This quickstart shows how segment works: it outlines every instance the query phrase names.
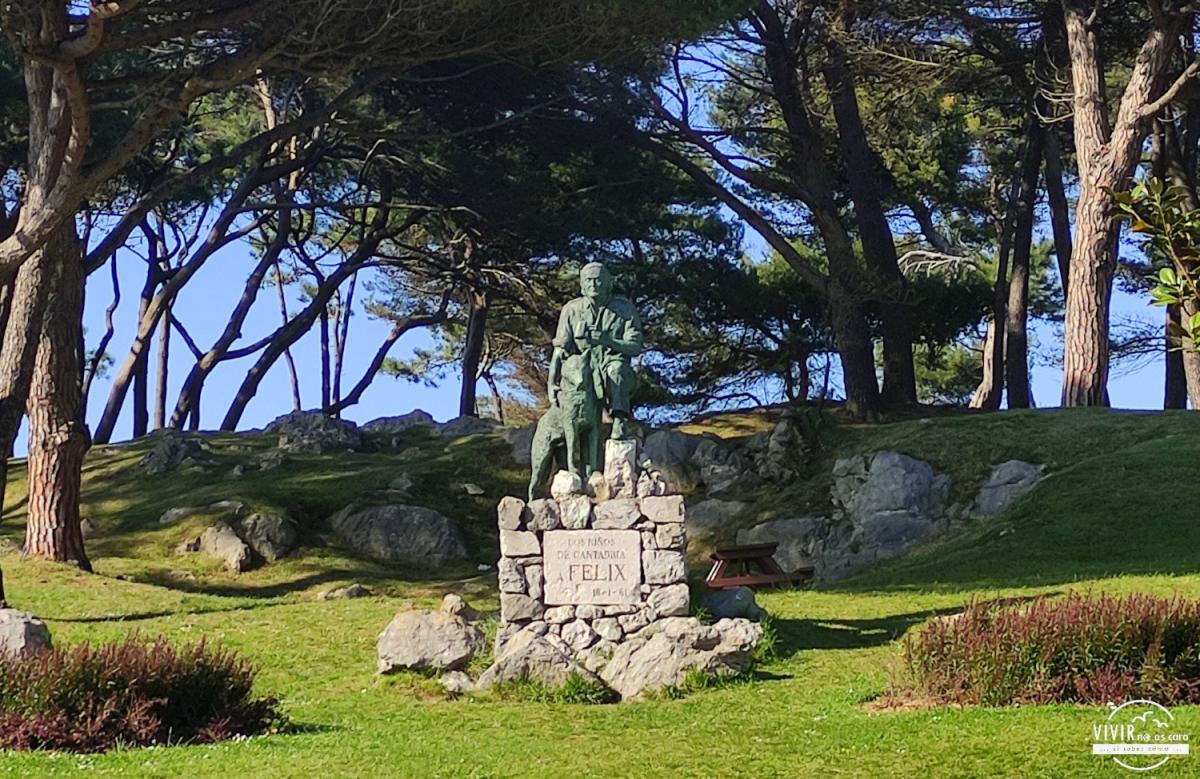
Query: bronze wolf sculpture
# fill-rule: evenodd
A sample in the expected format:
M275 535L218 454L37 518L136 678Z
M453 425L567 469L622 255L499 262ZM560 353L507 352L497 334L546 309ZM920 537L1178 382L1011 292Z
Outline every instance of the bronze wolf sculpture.
M593 374L589 353L568 356L563 360L560 389L551 400L551 406L538 421L531 446L532 472L528 492L529 501L543 493L552 471L567 470L578 475L585 484L592 471L602 470L601 447L603 439L602 412L593 387Z

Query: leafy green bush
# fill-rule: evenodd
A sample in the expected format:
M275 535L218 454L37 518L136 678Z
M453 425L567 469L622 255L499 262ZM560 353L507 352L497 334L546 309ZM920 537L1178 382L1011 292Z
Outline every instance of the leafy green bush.
M1039 599L1019 607L973 602L959 615L935 619L905 640L904 659L912 689L943 703L998 705L1073 702L1094 704L1113 703L1141 697L1164 704L1200 702L1200 602L1137 594L1123 597L1072 595L1060 600Z
M228 651L208 647L204 641L177 649L161 637L147 645L135 638L96 647L88 644L27 655L0 657L0 748L23 750L46 749L86 752L102 751L117 746L144 746L153 744L214 742L235 736L258 734L283 724L275 699L251 697L255 670L245 661Z

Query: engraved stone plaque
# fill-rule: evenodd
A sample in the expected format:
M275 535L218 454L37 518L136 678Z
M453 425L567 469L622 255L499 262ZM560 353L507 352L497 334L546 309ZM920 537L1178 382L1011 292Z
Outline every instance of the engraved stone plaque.
M545 601L546 605L589 604L601 605L634 604L640 602L641 566L641 537L637 530L560 530L545 532L543 539L544 555Z

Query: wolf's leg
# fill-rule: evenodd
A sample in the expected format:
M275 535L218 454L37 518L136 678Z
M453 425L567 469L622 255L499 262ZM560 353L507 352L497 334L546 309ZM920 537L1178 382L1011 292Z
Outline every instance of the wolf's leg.
M564 434L566 446L567 464L567 470L577 475L582 479L586 480L586 476L582 474L584 458L584 452L580 450L582 442L579 427L574 419L564 420Z
M531 476L528 488L528 497L530 501L534 500L540 490L544 488L552 465L554 461L553 426L544 416L537 426L531 447ZM551 411L547 415L555 412Z
M592 472L603 472L604 466L604 459L602 450L603 440L602 421L597 414L591 422L586 438L587 458L587 469L589 477Z

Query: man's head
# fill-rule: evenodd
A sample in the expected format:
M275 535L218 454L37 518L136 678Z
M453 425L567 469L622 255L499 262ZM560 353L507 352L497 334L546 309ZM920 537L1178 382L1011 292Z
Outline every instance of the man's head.
M603 304L609 298L612 288L612 278L606 267L597 261L585 265L580 271L580 282L582 295L597 303Z

